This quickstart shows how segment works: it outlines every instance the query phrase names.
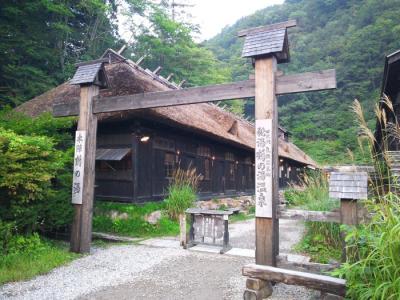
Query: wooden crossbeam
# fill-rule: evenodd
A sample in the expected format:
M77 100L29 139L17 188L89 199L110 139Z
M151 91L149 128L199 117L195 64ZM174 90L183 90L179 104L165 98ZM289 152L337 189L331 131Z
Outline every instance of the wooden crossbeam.
M303 220L303 221L326 222L340 223L340 212L328 211L310 211L294 209L282 209L284 210L279 210L277 214L280 219Z
M176 90L109 97L97 97L94 101L94 113L112 112L136 109L149 108L201 103L226 100L250 98L255 96L255 80L248 80L234 83L198 87ZM280 95L323 90L336 89L336 75L334 69L321 71L290 75L284 75L277 77L276 94ZM79 98L74 98L68 103L53 105L53 115L57 117L68 116L77 116L79 113Z
M346 292L346 282L345 280L328 276L283 269L269 266L265 266L253 264L245 265L242 270L243 275L273 282L282 282L289 285L299 285L324 292L334 294L334 295L345 296Z

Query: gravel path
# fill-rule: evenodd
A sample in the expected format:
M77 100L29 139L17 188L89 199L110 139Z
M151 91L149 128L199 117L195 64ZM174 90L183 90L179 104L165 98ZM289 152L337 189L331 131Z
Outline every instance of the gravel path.
M189 251L178 248L175 241L167 240L162 240L158 243L159 247L131 245L115 246L103 249L95 249L92 254L74 261L70 264L26 282L11 283L0 287L0 299L78 299L82 300L95 299L169 299L218 300L222 299L231 300L242 300L245 283L245 279L241 274L241 268L244 264L255 261L249 258ZM237 247L254 248L254 220L232 224L231 239L233 246ZM275 300L279 299L292 300L313 299L316 293L300 287L279 284L274 287L274 293L270 299ZM302 223L290 221L281 221L280 228L281 251L286 252L301 236L303 228Z
M46 275L37 277L27 282L10 283L5 285L0 288L0 299L39 299L43 300L48 299L64 299L62 300L74 299L81 295L89 293L99 289L133 281L140 276L141 272L147 270L168 260L178 256L182 258L191 254L187 251L176 249L172 250L167 248L152 248L144 246L125 245L123 246L114 246L103 249L95 249L91 255L76 260L66 266L58 268Z
M249 249L255 249L255 219L251 219L243 222L239 222L231 224L229 229L230 235L230 242L233 247ZM296 221L284 219L280 219L279 222L279 235L280 245L279 245L281 253L290 253L292 246L300 241L304 231L304 224L300 221Z

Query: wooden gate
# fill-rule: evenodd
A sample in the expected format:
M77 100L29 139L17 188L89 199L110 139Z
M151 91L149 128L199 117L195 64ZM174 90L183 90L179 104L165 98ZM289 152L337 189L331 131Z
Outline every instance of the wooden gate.
M295 21L285 22L240 31L238 36L245 37L245 42L242 57L250 58L255 68L255 79L232 83L166 91L107 97L99 97L99 87L107 87L107 75L103 65L109 62L107 58L78 64L78 68L70 84L80 85L80 98L61 104L53 105L53 115L58 117L79 115L78 129L79 143L76 143L72 198L75 211L71 237L71 250L75 252L89 252L91 243L93 202L94 193L97 114L161 107L237 99L255 98L256 135L255 148L256 160L255 171L256 193L256 264L275 266L278 253L279 227L276 211L278 203L278 155L277 96L281 95L337 88L335 70L329 70L299 74L283 75L277 69L277 64L286 62L290 60L287 29L296 25ZM216 157L212 165L222 175L216 178L218 184L212 187L216 190L227 190L237 181L237 169L234 161L225 166ZM155 150L153 163L171 163L168 157L160 158ZM158 187L157 182L152 182L153 193ZM133 167L139 168L140 164L137 160ZM135 179L136 187L141 179ZM134 187L134 193L138 193L138 189ZM153 172L160 172L155 167Z

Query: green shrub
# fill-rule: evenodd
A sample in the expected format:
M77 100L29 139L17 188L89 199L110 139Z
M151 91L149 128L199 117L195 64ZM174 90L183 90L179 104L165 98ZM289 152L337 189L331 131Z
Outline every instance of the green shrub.
M11 222L9 222L7 223L0 220L0 253L2 254L6 254L8 250L8 246L15 230L15 224Z
M0 113L0 219L4 222L13 223L17 231L21 233L28 233L38 230L53 230L71 223L72 217L72 207L70 203L70 194L72 175L73 139L66 129L72 127L72 120L56 120L48 114L35 118L30 118L18 113L5 110Z
M322 263L326 263L332 259L339 260L341 255L341 246L340 228L339 224L324 222L305 222L306 233L302 240L295 248L299 251L306 252L311 256L312 260ZM303 190L295 190L293 189L288 192L291 198L292 205L297 206L303 209L314 211L330 211L338 207L339 203L337 199L332 199L329 197L327 176L319 172L314 172L305 176L302 182L302 186Z
M25 280L39 274L43 274L51 270L56 267L64 264L79 256L73 253L68 252L68 248L64 244L54 243L42 239L36 234L28 236L16 235L11 238L8 248L8 253L0 255L0 284L12 281Z
M382 133L381 153L376 153L374 147L376 142L374 133L369 128L364 116L360 102L354 101L353 110L357 116L360 132L360 145L364 147L361 151L370 156L374 163L376 173L372 182L373 186L369 191L369 200L365 203L369 213L373 215L372 219L356 227L349 227L345 229L349 232L346 237L347 254L347 262L340 267L334 274L346 278L347 288L347 297L353 299L400 299L400 203L398 179L391 176L388 166L388 155L387 151L390 147L390 143L394 140L398 141L400 130L399 124L395 120L395 124L389 122L386 116L378 106L375 111L377 119L381 124L381 128L385 128ZM389 99L385 96L380 100L388 110L390 115L396 113Z
M341 266L334 274L346 278L348 289L347 296L352 299L358 299L362 300L373 299L400 299L400 200L399 195L389 194L384 198L390 202L385 201L378 204L370 204L369 211L375 214L371 221L358 227L348 228L348 234L346 237L347 250L348 254L346 263Z
M96 231L112 233L136 237L162 236L165 235L175 235L179 232L179 228L177 222L168 218L164 213L158 223L153 225L145 221L145 216L157 210L165 211L166 203L164 202L150 202L143 204L130 204L106 202L96 202L93 220L93 230ZM112 212L117 212L121 214L125 213L127 215L123 218L118 217L114 218L111 217Z
M178 186L176 185L171 185L168 190L168 197L165 199L167 212L172 219L177 220L180 214L182 214L186 209L191 207L196 199L196 194L193 190L191 186L187 185Z

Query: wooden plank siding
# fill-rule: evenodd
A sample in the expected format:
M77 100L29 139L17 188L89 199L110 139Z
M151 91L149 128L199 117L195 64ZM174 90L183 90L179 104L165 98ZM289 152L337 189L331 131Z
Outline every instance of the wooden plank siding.
M198 195L200 199L208 199L226 196L249 195L254 195L254 151L242 149L176 128L148 120L140 120L136 119L132 121L125 121L109 124L99 123L98 148L114 149L131 148L131 154L126 156L120 161L96 161L96 198L101 199L122 202L135 202L140 203L164 199L171 179L166 173L166 157L173 157L175 167L179 165L183 168L196 167L197 171L205 177L200 182ZM286 169L282 174L286 182L280 187L286 187L290 179L297 183L299 173L295 170L302 170L301 165L294 161L283 159L284 165L292 169L291 173ZM147 135L151 138L146 142L140 142L141 135ZM208 154L198 152L200 147L209 150ZM156 142L161 140L162 144Z

